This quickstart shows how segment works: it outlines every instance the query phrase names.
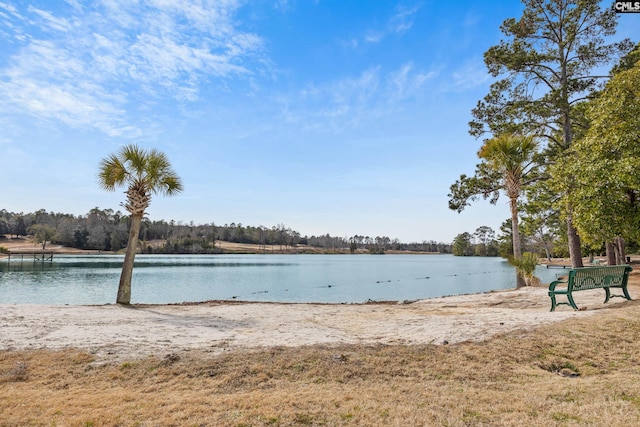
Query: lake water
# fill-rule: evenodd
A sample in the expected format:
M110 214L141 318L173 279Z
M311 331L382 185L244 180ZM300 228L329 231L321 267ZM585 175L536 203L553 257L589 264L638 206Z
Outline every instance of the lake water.
M458 294L473 293L512 288L516 285L514 268L501 258L457 257L450 255L223 255L193 256L137 255L132 284L132 303L173 303L232 299L248 301L341 303L359 303L368 301L411 300ZM11 262L0 258L0 303L73 304L103 304L115 302L123 255L62 256L56 255L52 262L12 258ZM549 270L539 267L537 273L544 284L554 280L558 270Z

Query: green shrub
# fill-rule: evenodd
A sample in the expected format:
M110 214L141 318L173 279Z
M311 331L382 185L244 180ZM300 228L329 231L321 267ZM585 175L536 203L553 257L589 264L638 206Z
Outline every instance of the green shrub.
M520 259L516 259L513 257L509 257L509 263L515 267L517 272L521 274L525 279L527 286L533 286L539 284L540 280L535 276L535 269L538 263L538 255L534 253L530 252L525 252Z

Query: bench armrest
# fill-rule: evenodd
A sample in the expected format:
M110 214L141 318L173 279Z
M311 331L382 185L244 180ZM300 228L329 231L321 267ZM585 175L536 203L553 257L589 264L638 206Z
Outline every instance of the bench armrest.
M568 280L557 280L552 282L551 282L549 286L549 291L554 291L557 285L564 284L568 284Z

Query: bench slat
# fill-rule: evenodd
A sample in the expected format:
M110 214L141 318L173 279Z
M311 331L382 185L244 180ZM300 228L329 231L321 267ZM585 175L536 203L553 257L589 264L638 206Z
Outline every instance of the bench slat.
M572 290L576 291L590 289L609 287L617 287L622 285L625 277L626 266L612 266L610 267L588 267L580 269L576 269L573 281Z

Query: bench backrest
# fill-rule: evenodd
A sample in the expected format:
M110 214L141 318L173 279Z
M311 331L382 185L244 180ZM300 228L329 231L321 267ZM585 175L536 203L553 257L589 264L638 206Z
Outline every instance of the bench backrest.
M574 290L580 290L609 287L620 287L627 283L628 273L633 269L627 265L617 265L615 266L591 267L580 268L574 269L569 272L569 285Z

